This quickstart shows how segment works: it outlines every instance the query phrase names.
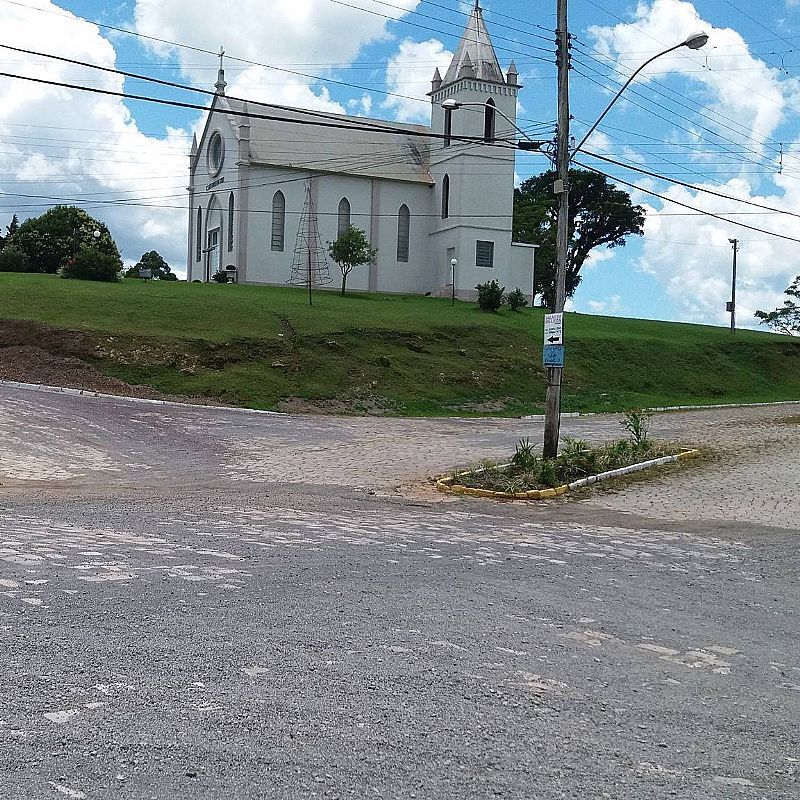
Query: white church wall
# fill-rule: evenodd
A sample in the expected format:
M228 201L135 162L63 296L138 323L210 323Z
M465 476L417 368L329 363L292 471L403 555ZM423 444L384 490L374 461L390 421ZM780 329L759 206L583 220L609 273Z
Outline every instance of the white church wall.
M434 192L430 186L398 182L384 182L380 185L380 202L377 209L377 215L379 233L377 245L379 249L376 290L385 292L416 293L433 290L437 285L432 273L434 268L429 239L432 203ZM397 261L398 215L401 205L406 205L410 213L408 262Z
M249 168L249 216L247 251L247 281L252 283L285 284L290 278L297 235L308 183L308 173L274 167L254 166ZM272 250L273 200L278 190L283 194L285 207L282 250Z

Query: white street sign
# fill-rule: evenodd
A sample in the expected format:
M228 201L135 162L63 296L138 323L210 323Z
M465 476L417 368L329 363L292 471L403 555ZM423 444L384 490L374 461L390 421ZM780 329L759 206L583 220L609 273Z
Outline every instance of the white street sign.
M544 345L559 345L563 344L563 313L547 314L544 318Z

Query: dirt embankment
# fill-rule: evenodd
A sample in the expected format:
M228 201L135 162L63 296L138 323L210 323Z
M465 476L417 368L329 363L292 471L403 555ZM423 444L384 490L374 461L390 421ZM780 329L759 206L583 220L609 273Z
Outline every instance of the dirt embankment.
M0 379L81 389L105 393L157 399L173 399L149 387L134 385L103 374L93 362L103 357L114 338L94 331L73 331L55 328L31 321L17 320L0 320Z

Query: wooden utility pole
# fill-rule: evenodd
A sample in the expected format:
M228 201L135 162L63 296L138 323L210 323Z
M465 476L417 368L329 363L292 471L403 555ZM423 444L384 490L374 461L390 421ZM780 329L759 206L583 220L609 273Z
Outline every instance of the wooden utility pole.
M553 190L559 196L556 255L556 285L554 313L563 313L566 290L566 274L569 232L568 227L569 205L569 170L570 154L569 149L570 127L569 93L570 37L568 26L567 0L557 0L557 40L558 92L557 179ZM559 442L562 372L562 367L548 367L547 372L547 383L543 453L546 458L553 458L557 455Z
M729 240L732 245L733 250L732 279L731 300L729 304L729 309L731 317L730 326L731 335L736 333L736 291L737 269L737 257L739 246L739 240L735 238Z

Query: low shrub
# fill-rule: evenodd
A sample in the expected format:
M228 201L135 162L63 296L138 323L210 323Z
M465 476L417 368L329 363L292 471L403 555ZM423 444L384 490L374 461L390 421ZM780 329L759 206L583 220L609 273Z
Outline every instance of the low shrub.
M8 245L0 251L0 272L29 272L31 266L29 258L25 252L13 245Z
M228 283L228 275L224 270L220 270L211 275L211 280L218 283L224 284Z
M561 451L555 459L546 459L535 453L535 447L528 439L520 440L507 467L500 467L493 461L483 461L482 467L452 476L455 482L469 487L508 492L519 492L560 486L587 477L661 456L674 454L677 449L662 445L658 445L647 439L637 443L629 439L594 446L583 440L566 438Z
M108 254L92 248L81 248L76 256L60 269L59 273L62 278L88 280L107 282L115 282L119 280L119 276L122 266L120 259Z
M478 293L478 305L481 310L489 312L495 312L501 308L505 287L501 287L496 280L476 285Z
M509 293L506 298L506 302L510 309L515 312L522 308L526 307L528 303L526 295L517 287L514 291Z

